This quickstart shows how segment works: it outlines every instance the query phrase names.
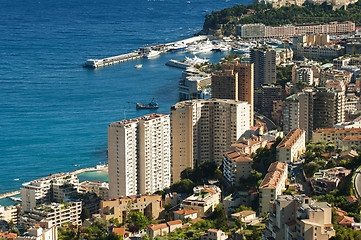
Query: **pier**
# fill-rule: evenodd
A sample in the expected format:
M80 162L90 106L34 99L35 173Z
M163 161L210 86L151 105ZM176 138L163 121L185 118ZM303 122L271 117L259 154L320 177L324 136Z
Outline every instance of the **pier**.
M96 68L113 65L114 64L121 63L127 61L138 59L143 57L143 53L142 55L139 51L134 51L134 52L126 54L119 55L102 59L88 59L84 65L84 67L95 68Z
M203 35L199 35L201 36L197 36L178 41L170 43L165 44L161 44L153 46L138 48L140 49L130 53L115 56L102 59L87 59L83 67L94 68L94 69L98 68L124 62L141 58L143 58L146 53L151 50L155 50L161 52L159 53L164 53L168 51L170 49L167 47L177 44L181 43L186 44L191 44L195 42L203 41L209 38L209 36Z
M18 191L8 192L9 193L0 194L0 199L3 199L8 197L12 197L21 193L20 192L18 189Z

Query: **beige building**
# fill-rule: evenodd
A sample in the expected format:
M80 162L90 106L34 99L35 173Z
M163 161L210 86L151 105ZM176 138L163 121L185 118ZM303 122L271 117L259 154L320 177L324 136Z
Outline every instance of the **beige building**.
M297 160L300 156L302 154L306 151L305 141L305 131L301 129L292 129L287 135L278 145L276 148L276 155L277 161L284 162L293 162Z
M361 128L327 128L323 129L320 129L313 131L312 140L314 142L322 141L325 142L335 142L337 139L349 136L361 135Z
M69 173L59 173L46 177L29 182L22 184L21 192L22 204L22 211L29 211L36 206L41 204L48 203L52 201L60 201L65 198L70 198L77 193L79 183L79 179L76 175Z
M231 149L233 150L242 152L242 153L251 155L256 152L258 148L262 147L264 148L267 144L269 142L261 137L252 135L249 139L241 139L237 142L231 145Z
M13 222L16 226L18 223L18 215L20 212L20 206L1 206L0 204L0 219L5 221L9 223L9 222Z
M172 134L172 172L173 182L179 181L181 172L188 167L192 168L197 164L207 161L214 161L219 164L222 162L223 154L231 144L235 143L250 127L250 106L248 103L234 100L224 99L205 99L197 100L185 101L178 103L171 108Z
M197 212L196 210L182 209L181 210L173 211L175 221L176 220L179 220L188 219L186 218L191 219L196 219L197 217Z
M108 146L109 176L109 197L129 196L130 195L152 193L170 186L170 122L169 115L163 114L153 113L138 118L111 123L108 127Z
M236 151L229 151L224 153L223 164L223 176L230 185L237 186L239 185L240 178L245 179L246 179L250 176L252 169L253 160L250 155L243 154Z
M124 222L127 218L127 216L133 212L141 212L150 219L157 219L161 213L164 209L162 205L162 196L154 194L152 195L137 195L125 197L117 198L109 200L102 200L100 204L100 214L104 220L108 220L112 218L118 219L120 222Z
M194 194L186 199L182 202L181 207L182 207L187 210L193 210L197 211L197 217L202 217L209 216L214 210L216 206L220 203L221 197L221 192L220 188L214 185L205 185L203 186L198 186L193 189Z
M109 197L109 185L107 182L97 181L84 181L79 184L79 192L82 193L93 193L95 194L102 199L108 199Z
M69 223L71 222L81 226L81 222L82 224L80 217L82 209L82 201L72 201L74 202L55 203L55 202L48 204L39 205L31 210L31 211L21 215L20 220L20 224L26 224L31 226L35 226L38 222L42 221L46 221L50 224L56 226L60 226L65 223Z
M224 240L228 239L228 235L224 234L226 233L221 230L215 229L209 229L207 233L202 235L201 236L200 240Z
M229 64L222 64L222 71L215 72L212 76L212 97L219 99L231 99L235 100L244 101L250 104L250 125L253 126L254 96L254 64L234 62Z
M317 202L311 198L304 195L283 195L278 197L272 205L268 221L266 222L265 235L265 239L286 240L298 239L303 240L327 240L336 234L332 224L332 212L331 205L326 202Z
M282 191L286 190L286 182L288 174L288 169L286 163L278 162L273 162L268 169L268 172L262 182L259 188L259 192L260 196L259 198L260 206L259 211L262 216L265 212L270 212L270 202L275 200L278 196L282 195Z
M147 225L147 227L146 231L151 240L158 236L165 236L169 233L173 232L178 228L182 228L182 221L180 220L176 220L174 221L170 221L165 223L157 224L151 224Z

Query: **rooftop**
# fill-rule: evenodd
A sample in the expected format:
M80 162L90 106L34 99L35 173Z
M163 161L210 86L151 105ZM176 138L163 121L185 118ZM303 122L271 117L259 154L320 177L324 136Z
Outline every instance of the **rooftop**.
M197 211L195 210L186 209L182 209L180 210L179 210L172 212L177 214L186 216L192 214L197 213Z
M229 151L224 153L231 161L240 162L253 162L253 160L250 156L246 154L242 154L236 151Z
M154 120L154 119L166 116L169 116L166 114L156 113L152 113L150 114L136 118L127 120L118 121L110 124L111 125L125 125L133 123L137 123L141 121L147 121Z
M305 134L305 131L301 129L292 129L283 140L278 144L277 148L292 148L295 142L297 142L301 137L301 136Z
M314 131L313 133L357 133L361 132L361 128L327 128L325 129L319 129Z

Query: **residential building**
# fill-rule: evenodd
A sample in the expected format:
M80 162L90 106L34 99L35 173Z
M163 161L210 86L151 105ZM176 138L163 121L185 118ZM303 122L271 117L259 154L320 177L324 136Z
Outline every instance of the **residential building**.
M286 181L288 174L288 168L286 163L278 162L273 162L268 169L268 172L259 187L259 192L260 196L259 198L260 206L259 211L262 216L265 212L270 212L270 202L275 200L278 196L282 195L282 191L286 190Z
M79 192L82 193L93 193L95 194L102 199L108 199L109 197L109 185L107 182L97 181L84 181L79 184Z
M293 128L299 128L306 131L306 139L309 140L312 138L312 131L321 128L328 128L332 127L336 124L344 122L345 115L344 112L344 101L345 97L343 92L336 91L323 88L318 88L316 89L307 89L300 93L290 96L285 102L284 124L285 131L289 131Z
M16 233L12 233L7 231L5 232L0 232L0 239L4 239L15 240L17 239L17 235Z
M22 184L21 192L22 204L22 211L29 211L36 206L41 204L46 203L53 201L60 201L65 198L69 199L76 195L78 190L79 180L76 175L69 173L58 173L60 174L51 175L47 177L36 180Z
M296 69L294 81L295 83L300 82L306 83L308 85L313 85L313 71L311 66L303 66L301 67Z
M251 175L253 160L250 155L246 154L243 154L237 151L229 151L224 153L223 164L223 176L228 183L229 184L233 186L238 186L239 184L240 179L247 179Z
M182 228L182 221L180 220L176 220L174 221L170 221L165 223L157 224L151 224L147 225L147 227L146 231L151 240L158 236L165 236L169 233L173 232L178 228Z
M304 240L316 239L321 240L326 240L336 235L332 223L332 212L331 205L326 202L317 202L311 198L304 195L282 195L277 197L271 207L269 219L266 223L265 234L264 233L266 239L285 240L297 239Z
M224 99L204 99L202 100L193 100L180 102L171 107L172 135L172 174L173 182L179 181L181 172L188 167L192 168L197 164L207 161L214 161L219 164L222 162L223 154L231 144L235 143L246 131L250 129L250 106L248 103L234 100Z
M128 120L124 120L112 123L108 127L108 141L109 187L109 195L112 199L114 197L152 193L170 186L170 122L169 115L163 114L153 113L141 117Z
M297 50L296 54L298 58L304 57L314 59L320 59L318 58L327 59L331 59L336 58L340 56L344 48L342 46L338 45L333 45L317 46L297 45Z
M318 194L325 194L329 193L337 188L344 177L348 176L351 172L351 170L346 169L342 167L337 167L329 169L321 170L320 170L314 174L310 182L312 186L315 193Z
M312 140L314 142L322 141L325 142L334 142L336 143L338 139L346 137L349 137L361 135L361 128L326 128L324 129L320 129L313 131Z
M253 155L251 154L256 153L257 149L261 147L265 147L269 141L262 138L263 137L254 136L254 135L247 139L245 139L243 138L231 145L231 150L238 151L244 154Z
M231 99L235 100L244 101L250 104L250 125L253 126L254 92L254 64L234 62L229 64L222 64L222 71L218 71L212 74L212 97L219 99Z
M41 221L46 221L55 226L60 226L65 223L69 223L71 222L81 226L81 221L80 217L82 209L82 201L73 201L71 202L57 203L53 202L53 203L39 205L34 208L29 212L20 216L20 224L26 224L32 226L36 226L34 225Z
M196 219L197 217L197 211L195 210L183 209L179 209L181 210L173 211L174 216L174 220L183 220L188 218L191 219Z
M162 196L154 194L152 195L136 195L124 197L116 198L108 200L102 200L100 204L100 212L101 216L104 220L108 220L112 218L117 219L121 222L125 221L130 213L135 212L141 212L150 219L157 219L161 213L164 209L162 205Z
M228 239L228 235L225 234L222 230L214 229L209 229L207 233L202 235L200 239L203 240L224 240Z
M231 216L233 219L237 219L239 218L241 219L243 223L249 223L256 219L256 212L251 210L245 210L243 211L231 214Z
M1 206L0 204L0 219L5 221L9 223L10 222L14 223L14 225L17 225L18 223L18 215L20 212L20 206L15 205L9 206Z
M194 194L191 196L187 198L182 202L181 207L182 207L187 210L196 210L197 212L197 217L203 217L208 216L213 212L215 208L220 202L221 195L221 191L220 188L214 185L205 185L203 186L198 186L193 188L193 190Z
M276 82L276 51L275 51L270 48L252 48L250 54L251 60L250 62L254 64L254 69L256 69L256 71L254 71L254 87L255 89L259 88L264 84L270 84L274 82Z
M266 116L271 117L271 114L273 110L273 107L274 101L280 101L282 98L282 88L281 86L269 85L264 85L260 88L262 88L262 93L261 110L262 114Z
M57 226L53 225L49 222L45 221L41 221L40 223L33 227L32 227L26 232L17 238L19 240L57 240L58 238Z
M292 129L286 136L278 145L276 148L276 157L277 161L284 162L292 162L297 161L301 154L303 154L306 150L305 141L306 143L305 136L305 131L301 129Z

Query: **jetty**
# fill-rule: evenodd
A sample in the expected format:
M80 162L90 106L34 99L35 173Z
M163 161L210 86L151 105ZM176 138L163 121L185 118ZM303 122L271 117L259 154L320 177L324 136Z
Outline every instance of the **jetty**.
M206 40L209 36L203 35L199 35L201 36L197 36L178 41L165 44L160 44L152 46L138 48L140 49L129 53L115 56L101 59L87 59L83 67L92 68L94 69L115 64L137 59L142 58L149 52L153 50L154 51L159 51L160 53L164 53L168 51L170 46L181 43L184 44L192 44L192 43Z
M142 53L138 51L134 51L134 52L126 54L119 55L102 59L89 59L85 61L84 67L92 68L96 68L113 65L114 64L121 63L127 61L138 59L143 57L143 55Z
M0 194L0 199L2 199L15 196L16 195L20 194L20 191L18 190L16 191L6 193Z

